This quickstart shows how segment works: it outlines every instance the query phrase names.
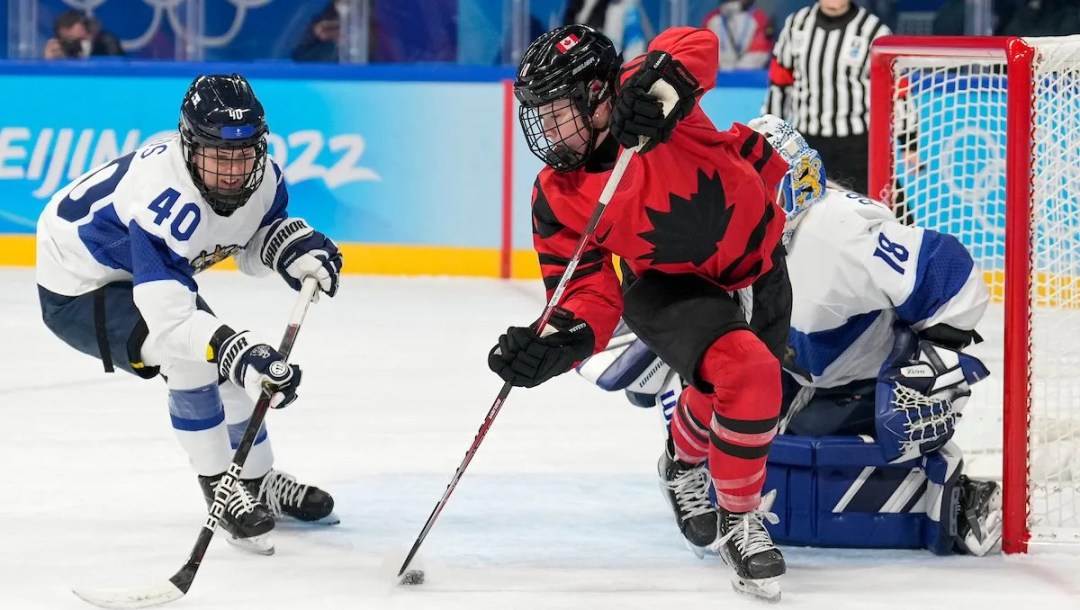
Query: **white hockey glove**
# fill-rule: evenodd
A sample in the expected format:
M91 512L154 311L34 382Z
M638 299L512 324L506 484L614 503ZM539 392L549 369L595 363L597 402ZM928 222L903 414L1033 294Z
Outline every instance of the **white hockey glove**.
M338 288L340 271L342 267L342 257L336 244L322 233L315 230L301 218L284 218L271 225L263 244L260 257L265 265L277 271L293 289L299 291L303 279L308 276L313 276L318 279L321 290L331 297L335 295Z
M265 388L272 392L270 408L282 408L292 403L297 397L296 390L301 380L301 369L296 365L288 364L282 354L268 344L256 342L249 331L235 332L227 326L221 326L211 341L208 361L217 363L220 377L229 380L244 390L256 402Z
M982 362L970 355L918 338L910 328L897 326L894 346L879 375L875 394L876 427L877 439L886 460L892 463L904 462L937 450L953 437L956 424L971 393L970 386L990 374Z

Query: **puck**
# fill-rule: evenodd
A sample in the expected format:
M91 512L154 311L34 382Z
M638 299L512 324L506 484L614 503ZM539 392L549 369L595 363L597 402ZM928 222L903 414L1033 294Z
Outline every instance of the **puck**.
M416 585L423 584L425 577L425 573L421 570L415 569L411 569L402 574L399 581L399 584L406 585Z

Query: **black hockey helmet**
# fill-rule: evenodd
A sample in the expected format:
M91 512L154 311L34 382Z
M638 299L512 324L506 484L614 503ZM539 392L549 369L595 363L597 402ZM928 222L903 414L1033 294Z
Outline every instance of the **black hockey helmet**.
M587 25L575 24L560 27L541 35L526 50L519 65L515 85L515 95L520 103L519 120L532 152L548 165L559 171L568 171L584 165L595 146L597 133L591 122L592 115L600 104L611 97L614 91L621 60L612 41L599 31ZM565 119L560 129L554 129L557 121L552 112L553 102L568 100L576 109L573 126ZM586 132L588 136L584 148L566 146L566 133Z
M212 209L220 215L227 216L244 205L263 180L266 162L266 136L269 132L263 107L246 79L238 74L199 75L188 88L182 103L179 126L185 162L195 184Z

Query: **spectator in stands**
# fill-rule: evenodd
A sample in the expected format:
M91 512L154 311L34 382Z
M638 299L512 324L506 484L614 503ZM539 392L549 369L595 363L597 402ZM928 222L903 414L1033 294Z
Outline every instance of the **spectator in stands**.
M1016 11L1013 17L1004 28L1002 34L1012 36L1062 36L1080 33L1080 8L1076 0L1026 0Z
M339 62L339 42L341 30L341 22L336 2L332 1L311 21L304 36L292 51L292 58L296 61L325 62Z
M53 23L54 37L47 41L44 50L44 59L84 59L90 56L123 56L124 52L118 37L102 29L100 23L82 12L71 10L60 14Z
M759 8L753 6L755 0L722 0L717 8L709 12L705 17L702 27L709 29L715 33L719 39L719 65L721 70L748 69L762 69L768 64L772 47L771 37L772 33L768 16Z
M358 9L363 0L331 0L310 22L298 44L292 49L291 58L298 62L329 62L336 63L342 60L341 47L344 35L347 39L350 24L348 16L357 21L364 18L364 11ZM379 36L379 27L380 19L377 14L377 6L375 2L370 2L366 11L367 29L367 62L392 61L410 61L401 47L403 43L394 36ZM419 60L446 61L445 57L423 57ZM393 9L395 5L383 4L378 6L382 10ZM347 56L344 61L352 61Z
M932 34L937 35L965 35L966 7L966 0L945 0L944 4L939 8L932 24ZM994 35L1001 35L1004 28L1012 18L1017 6L1017 0L992 0L992 32L972 32L976 34L992 33Z

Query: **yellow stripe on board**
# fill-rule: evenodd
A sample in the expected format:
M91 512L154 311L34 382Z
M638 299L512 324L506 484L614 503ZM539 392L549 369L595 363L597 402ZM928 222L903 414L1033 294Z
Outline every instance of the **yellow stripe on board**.
M0 235L0 265L11 266L35 266L36 235L13 234L11 235Z
M1038 272L1034 280L1034 294L1033 305L1037 307L1044 307L1068 309L1080 309L1080 277ZM1005 275L1004 271L999 270L983 271L984 280L988 285L992 302L999 303L1004 303Z
M388 275L434 275L488 277L498 277L500 272L500 254L499 249L359 244L343 244L341 248L345 261L344 271L348 273ZM0 266L33 266L35 262L35 237L31 235L0 235ZM512 276L519 279L533 279L541 277L536 254L531 250L518 250L513 252L511 260ZM232 258L215 265L214 270L235 270L236 266Z
M364 244L344 244L340 247L346 260L344 269L345 273L383 275L499 277L500 253L498 249ZM1080 277L1037 273L1035 280L1035 305L1076 309L1080 309ZM33 266L35 262L35 236L22 234L0 235L0 266ZM531 250L514 250L511 259L512 277L516 279L536 279L541 277L536 253ZM983 273L994 302L1004 302L1004 271L994 270ZM235 262L230 258L215 266L213 270L236 270Z

